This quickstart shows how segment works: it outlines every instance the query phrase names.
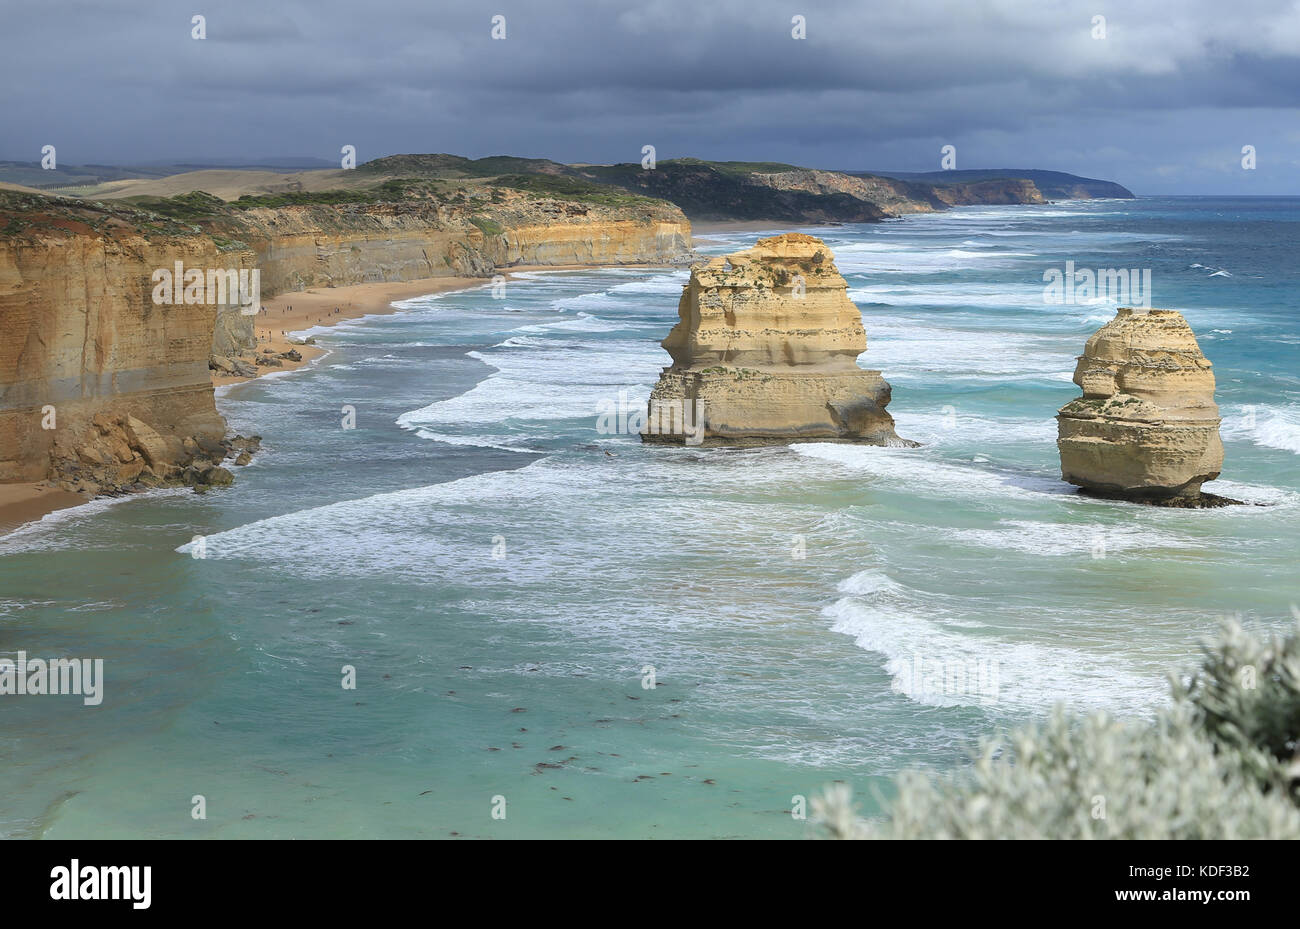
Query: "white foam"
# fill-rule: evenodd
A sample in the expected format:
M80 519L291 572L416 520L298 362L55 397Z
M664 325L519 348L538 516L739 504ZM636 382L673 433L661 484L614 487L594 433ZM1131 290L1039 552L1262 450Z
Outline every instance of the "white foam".
M1300 503L1300 494L1278 487L1240 482L1228 479L1222 478L1202 484L1203 491L1252 504L1264 504L1267 508L1258 510L1244 510L1240 507L1199 511L1204 513L1236 515L1245 512L1270 513L1270 508L1278 506L1293 507Z
M497 370L467 392L402 414L396 422L406 428L424 427L445 435L449 430L438 427L590 418L594 431L599 404L619 401L619 391L628 390L629 403L643 407L651 388L668 357L655 343L612 339L593 342L514 337L483 352L473 351L466 353Z
M984 443L992 436L997 436L999 444L1017 443L1053 443L1057 436L1057 426L1054 418L1034 419L1008 417L997 419L952 410L922 411L904 408L895 408L890 410L895 419L898 434L927 446L939 446L962 442Z
M1098 652L1042 642L1029 621L1022 625L1024 638L1014 642L947 609L942 602L896 583L877 570L870 569L848 578L839 586L843 596L824 611L834 631L853 637L856 646L884 657L882 664L893 680L893 689L914 701L931 705L997 705L1040 710L1064 699L1075 707L1116 708L1148 707L1162 701L1167 690L1161 670ZM953 689L927 684L925 670L936 666L981 672L979 683Z
M866 475L869 479L913 493L921 493L946 499L961 495L995 508L1006 497L1041 500L1046 495L1073 495L1073 488L1050 475L1004 470L971 462L950 461L939 458L933 449L903 449L835 443L797 443L788 447L798 454Z
M615 285L608 290L612 294L651 295L680 295L683 286L688 280L688 272L683 271L677 274L659 276Z
M1078 347L1072 339L1049 335L1038 335L992 329L968 329L923 325L904 317L878 316L868 313L865 318L869 349L860 362L869 368L884 370L891 382L909 377L934 377L1006 381L1051 379L1059 382L1064 372L1073 372Z
M456 435L434 432L424 429L416 429L415 434L422 438L447 444L465 447L482 447L518 453L542 453L539 449L531 448L524 444L509 444L524 442L519 437L481 434L467 435Z
M1288 451L1300 455L1300 408L1293 406L1282 407L1270 405L1239 405L1232 415L1225 416L1220 432L1225 438L1251 441L1256 445Z
M103 496L91 499L81 504L56 510L0 536L0 554L10 554L19 552L63 549L75 544L83 548L84 541L72 541L62 532L101 515L109 508L140 500L192 495L193 491L187 487L155 489L136 494L128 494L112 497Z
M623 328L621 325L584 312L574 316L552 321L527 325L515 328L512 332L529 333L542 333L554 331L604 332L614 331Z
M995 529L952 529L945 538L957 543L1002 550L1015 551L1046 557L1092 555L1101 551L1107 557L1126 552L1147 552L1160 550L1197 548L1199 543L1191 539L1158 530L1146 525L1114 526L1016 520L1001 520Z

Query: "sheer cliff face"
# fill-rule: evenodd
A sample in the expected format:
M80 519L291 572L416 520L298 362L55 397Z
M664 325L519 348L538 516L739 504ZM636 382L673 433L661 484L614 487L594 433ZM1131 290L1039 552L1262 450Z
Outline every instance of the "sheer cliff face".
M873 176L865 177L812 169L800 169L792 171L766 174L753 174L752 179L756 183L782 190L796 190L817 194L843 194L874 203L888 214L897 215L933 212L946 209L947 203L938 197L928 188L889 178Z
M40 232L21 241L0 240L0 481L39 480L51 475L52 456L75 448L89 430L93 414L130 415L151 423L166 423L175 436L221 438L225 426L214 405L208 367L220 307L213 304L154 304L152 272L181 260L187 268L247 267L252 253L222 254L208 237L152 238L110 224L99 231L73 225Z
M312 287L412 280L446 275L479 276L513 264L612 264L667 261L682 257L690 251L690 227L682 213L667 204L630 209L557 201L540 201L509 194L481 217L465 210L427 203L403 203L265 208L244 211L229 232L255 250L262 273L262 290L269 295Z
M843 194L874 203L889 214L898 215L939 211L955 205L988 204L1039 204L1048 202L1032 181L1012 178L940 185L918 184L881 176L861 176L809 169L801 169L787 172L751 175L755 183L781 190L794 190L823 195Z
M821 240L798 233L760 240L755 247L694 267L679 304L680 320L662 344L674 360L652 391L645 440L672 443L744 444L814 438L901 445L886 409L891 390L878 372L859 369L855 360L867 347L860 311L847 297L845 281L834 266L832 254ZM673 429L674 417L679 411L685 428Z
M985 204L1042 204L1048 202L1042 193L1032 181L1026 179L1006 178L966 183L936 185L932 188L935 196L950 206Z
M1180 313L1168 310L1137 311L1122 307L1114 318L1089 339L1073 379L1085 393L1058 412L1059 445L1064 479L1096 494L1150 502L1181 502L1198 499L1202 482L1218 477L1223 463L1223 448L1219 433L1220 415L1214 400L1215 382L1210 363L1203 355L1193 333Z
M552 264L658 262L679 258L689 250L690 226L680 212L668 205L624 208L510 197L477 222L421 204L373 204L249 210L204 230L134 210L22 194L0 196L0 482L77 478L85 467L95 469L90 483L112 490L117 472L129 475L154 457L170 458L149 469L158 474L188 462L197 444L221 438L226 427L215 406L207 359L214 352L228 354L252 338L251 320L232 303L155 303L153 273L182 261L184 269L259 269L263 296L302 288L453 275L485 275L511 263ZM127 416L157 435L160 441L119 441ZM117 464L100 460L119 452Z

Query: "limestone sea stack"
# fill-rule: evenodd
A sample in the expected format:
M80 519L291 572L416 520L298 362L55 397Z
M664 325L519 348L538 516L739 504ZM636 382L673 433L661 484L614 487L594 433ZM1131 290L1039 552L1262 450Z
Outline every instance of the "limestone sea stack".
M1116 316L1089 339L1072 378L1083 390L1083 397L1070 402L1058 412L1058 442L1064 479L1095 495L1169 506L1212 506L1236 502L1201 492L1201 483L1217 478L1221 470L1224 452L1219 433L1220 415L1214 397L1216 379L1185 318L1177 311L1119 308Z
M679 320L662 344L673 358L651 393L643 441L663 443L749 445L803 440L856 442L879 445L914 445L897 437L892 417L885 411L892 391L879 372L859 368L855 361L867 346L860 310L848 299L846 282L835 267L831 250L816 237L794 233L762 239L752 248L694 266L679 303Z

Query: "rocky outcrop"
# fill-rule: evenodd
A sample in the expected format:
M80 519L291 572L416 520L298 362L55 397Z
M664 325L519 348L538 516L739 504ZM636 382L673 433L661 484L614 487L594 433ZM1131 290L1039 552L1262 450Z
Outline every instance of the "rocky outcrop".
M847 297L846 283L834 265L831 251L821 240L804 234L788 234L760 240L754 247L693 268L679 304L679 321L662 344L673 358L651 393L644 440L650 442L701 444L754 444L797 440L848 441L882 445L910 444L899 439L887 409L891 389L879 372L860 369L855 360L867 348L861 313Z
M1005 178L967 183L935 184L932 189L935 196L949 206L985 204L1005 205L1014 204L1043 204L1048 202L1032 180L1017 178Z
M252 453L260 448L260 437L219 439L203 434L181 438L170 432L164 434L130 414L115 415L99 412L92 417L90 429L57 431L52 455L53 469L51 480L64 490L91 495L137 492L165 486L190 486L198 492L233 483L233 473L220 465L228 458L237 456L236 465L245 465L250 462Z
M259 269L262 296L310 287L457 275L489 275L501 267L523 263L551 264L665 262L689 252L690 223L669 203L587 204L533 197L510 191L438 200L434 197L236 209L206 195L166 203L168 213L0 190L0 482L52 480L90 492L134 489L142 480L192 484L192 469L213 458L226 430L215 404L210 371L276 364L280 357L239 358L253 349L252 316L242 314L232 295L223 302L155 303L153 273L181 262L185 269ZM129 434L128 424L133 421L148 429Z
M933 188L886 177L867 175L852 175L808 168L772 173L757 173L751 176L754 182L780 190L797 191L821 195L842 194L873 203L890 215L937 212L946 209L950 203L935 195Z
M1039 195L1054 200L1069 199L1116 198L1132 199L1134 195L1124 187L1114 182L1077 176L1063 172L1034 169L977 169L973 170L946 170L927 172L883 172L888 177L909 181L917 185L965 189L964 197L1005 196L1012 191L1025 188L1002 188L985 183L1009 180L1028 181ZM1010 202L1006 200L984 200L974 199L969 202Z
M751 175L754 182L782 190L791 190L823 195L842 194L873 203L891 215L899 215L940 211L956 205L991 204L1040 204L1048 202L1032 181L1013 178L989 180L969 183L921 184L876 175L849 175L841 173L808 169L801 169L784 172Z
M761 181L762 176L734 163L711 163L689 158L661 161L651 170L636 164L570 166L568 170L583 180L620 188L639 195L663 199L677 205L694 221L758 220L789 224L840 222L876 222L890 215L874 202L844 191L816 189L816 185L784 187Z
M1200 506L1236 502L1200 492L1202 483L1218 477L1223 463L1223 446L1219 435L1220 417L1214 398L1215 378L1186 320L1177 311L1118 309L1116 317L1092 336L1079 359L1073 381L1083 389L1083 397L1069 402L1058 413L1058 442L1064 479L1091 494L1169 506Z

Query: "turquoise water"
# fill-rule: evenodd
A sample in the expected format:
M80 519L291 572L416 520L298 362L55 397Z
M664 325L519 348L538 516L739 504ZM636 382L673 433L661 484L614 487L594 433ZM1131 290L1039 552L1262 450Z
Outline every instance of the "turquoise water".
M742 450L656 447L596 431L598 404L642 405L667 355L657 345L673 323L684 270L626 269L528 274L495 300L488 288L408 301L403 312L321 331L330 353L309 369L223 390L218 401L233 430L265 436L265 450L230 489L200 497L181 490L86 505L0 538L0 653L105 659L104 703L88 708L76 697L4 697L0 833L11 836L322 837L803 837L809 829L786 811L834 779L852 782L873 814L897 770L963 766L982 735L1045 714L1053 703L1143 717L1165 700L1164 671L1192 661L1198 640L1228 614L1257 629L1284 629L1295 601L1300 439L1297 294L1300 200L1171 198L1022 207L976 207L875 225L820 229L863 312L870 345L860 362L891 380L899 434L925 443L917 450L814 444ZM1115 306L1045 304L1043 272L1070 261L1087 268L1151 268L1156 306L1183 309L1217 371L1228 461L1215 491L1268 506L1168 511L1079 498L1058 478L1053 412L1074 395L1073 358ZM758 235L712 236L707 252L733 251ZM342 688L343 666L356 668L356 690ZM193 797L206 798L206 820L191 817ZM355 407L356 429L342 429L343 406Z

